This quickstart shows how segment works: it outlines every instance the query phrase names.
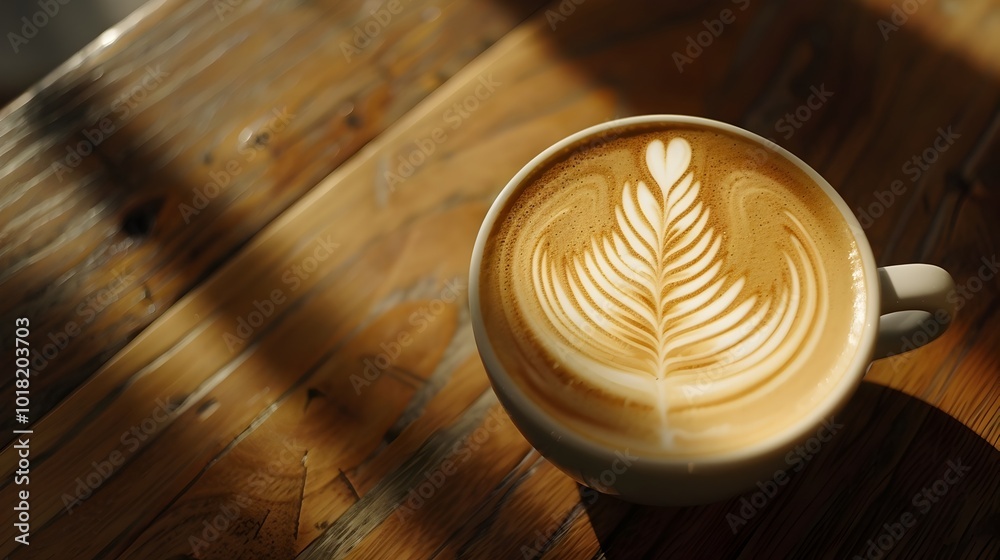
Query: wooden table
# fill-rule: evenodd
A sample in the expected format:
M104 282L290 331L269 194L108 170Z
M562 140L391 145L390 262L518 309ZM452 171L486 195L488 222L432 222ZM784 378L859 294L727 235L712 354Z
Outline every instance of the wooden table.
M503 1L157 0L0 112L0 331L4 355L0 557L21 558L626 558L995 558L1000 552L1000 283L992 272L1000 236L1000 4L987 0L715 1L709 2ZM593 494L559 473L526 444L499 408L475 351L465 296L468 263L475 233L492 199L513 173L547 145L576 130L617 116L678 112L725 120L772 138L816 167L870 223L867 230L880 265L924 260L949 269L961 287L961 310L943 339L912 354L875 363L830 441L789 468L787 481L722 503L697 508L642 508ZM15 422L15 320L30 322L30 422ZM18 545L11 511L29 489L30 547ZM18 453L29 454L30 485L16 483Z

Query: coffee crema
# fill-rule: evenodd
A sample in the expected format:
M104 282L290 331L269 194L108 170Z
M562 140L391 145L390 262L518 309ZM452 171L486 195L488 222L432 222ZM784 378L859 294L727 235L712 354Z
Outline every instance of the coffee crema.
M859 249L838 209L822 189L795 164L751 141L719 130L690 125L636 125L607 141L571 146L527 176L501 212L486 243L479 281L485 329L500 361L518 386L542 409L587 438L650 455L686 457L742 448L784 432L845 376L860 340L866 303L864 274Z

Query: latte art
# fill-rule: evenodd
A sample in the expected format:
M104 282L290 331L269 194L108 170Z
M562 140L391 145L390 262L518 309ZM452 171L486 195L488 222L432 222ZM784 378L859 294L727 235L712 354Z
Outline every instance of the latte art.
M668 454L682 455L766 437L789 410L809 408L836 379L817 374L852 357L844 348L822 349L823 336L849 337L860 329L852 311L865 298L859 283L860 260L848 232L842 231L830 201L815 202L826 195L786 161L759 168L738 150L742 143L723 134L681 130L633 135L612 143L599 153L573 153L532 180L500 225L490 252L504 269L483 271L486 327L502 323L524 336L504 343L501 358L538 403L588 435Z
M722 239L707 222L711 211L698 197L700 184L687 169L691 156L689 143L675 138L666 150L659 139L648 144L645 161L656 186L652 190L641 180L634 186L624 183L621 205L615 208L617 228L594 238L582 255L551 256L543 235L532 254L532 287L539 306L521 305L525 315L541 310L555 333L543 341L572 347L571 353L554 347L573 368L599 373L610 383L641 384L651 380L669 382L668 376L713 366L717 380L740 374L755 385L775 369L775 353L780 345L798 347L805 339L825 291L812 270L819 266L815 245L794 217L786 214L789 232L786 260L788 281L775 302L770 296L759 298L746 288L746 279L729 271L721 254ZM749 178L754 183L767 183L764 178ZM638 377L629 383L621 376Z

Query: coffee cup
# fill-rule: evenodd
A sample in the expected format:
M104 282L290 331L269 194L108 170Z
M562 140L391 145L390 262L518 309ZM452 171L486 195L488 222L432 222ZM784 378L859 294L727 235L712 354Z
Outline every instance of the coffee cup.
M486 215L473 250L468 294L476 343L494 392L519 431L548 461L581 484L635 503L676 506L702 504L730 498L789 468L792 450L819 436L824 439L873 361L924 345L942 334L951 320L954 283L948 272L927 263L877 267L863 228L834 188L802 160L766 139L729 124L693 116L651 115L613 120L570 135L533 158L505 186Z

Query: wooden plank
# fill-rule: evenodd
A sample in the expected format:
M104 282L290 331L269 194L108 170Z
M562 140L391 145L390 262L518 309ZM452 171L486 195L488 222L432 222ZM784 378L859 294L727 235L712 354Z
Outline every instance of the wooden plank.
M1000 550L997 535L989 526L989 511L996 511L998 453L995 449L952 418L918 400L888 388L866 382L843 415L843 427L809 459L787 469L788 483L770 488L770 498L761 490L726 502L691 508L661 508L630 506L604 496L585 506L589 523L594 527L599 547L585 548L581 542L556 543L551 557L569 558L568 550L591 550L593 558L635 558L697 555L714 558L802 557L819 558L850 558L866 555L870 544L904 519L910 526L883 538L882 557L907 557L925 555L945 558L988 557ZM962 476L948 475L952 483L941 482L948 472L950 462L958 462ZM920 493L937 484L941 494L925 498ZM760 482L766 488L771 479Z
M496 408L474 350L462 298L444 302L445 281L465 278L472 241L491 198L524 161L565 134L612 117L644 112L685 112L723 118L773 136L779 121L825 83L835 96L789 138L778 138L827 175L854 207L872 196L871 186L891 180L896 164L927 143L927 132L940 116L960 115L972 138L985 138L996 99L995 84L976 68L906 29L875 52L878 12L852 3L752 5L681 74L664 55L662 72L648 72L648 54L677 51L729 2L710 2L693 9L673 3L639 11L590 0L552 29L544 11L503 39L392 125L241 248L219 270L172 306L37 425L37 478L56 490L33 503L38 558L191 555L230 557L236 548L253 557L464 557L522 554L525 545L557 558L709 555L758 557L852 557L913 507L912 495L942 478L949 460L967 461L973 469L893 544L892 555L994 556L1000 541L989 520L997 515L998 419L995 354L994 283L974 300L977 313L958 316L952 333L907 364L908 375L882 377L888 363L876 365L869 377L905 391L866 383L845 412L844 429L762 508L733 531L730 524L750 495L702 508L640 508L589 496L534 455L506 420L487 424ZM963 246L960 271L972 270L970 255L994 243L987 204L962 204L963 225L930 242L938 259ZM129 450L122 463L68 514L60 498L116 452ZM884 250L898 220L920 222L918 213L896 203L871 230L873 245ZM369 363L391 350L401 333L420 335L367 385L361 382ZM277 288L283 297L243 341L228 338ZM983 162L970 167L974 195L988 201L997 170ZM151 418L153 430L133 451L118 436ZM419 334L410 317L437 301L440 311ZM928 174L921 196L933 202L946 199ZM942 93L940 108L917 113L929 90ZM215 217L221 232L239 228L241 215ZM431 495L411 513L401 507L422 488ZM950 156L961 162L975 143L964 136ZM157 398L176 408L166 421L156 420ZM469 457L437 486L447 460ZM946 91L937 84L944 67L956 81ZM476 438L485 437L474 453L453 452ZM325 242L336 247L322 259L314 252ZM0 489L0 500L13 500L10 484ZM399 158L418 160L411 173ZM0 554L25 555L5 544ZM432 144L431 155L412 155Z
M360 2L274 3L247 0L228 10L225 2L170 0L121 31L120 40L78 59L35 96L5 109L0 120L0 288L6 296L0 303L0 318L32 317L35 339L34 415L46 413L141 331L310 188L538 6L532 0L514 1L501 5L434 0L399 1L376 9ZM7 348L11 333L3 332L0 339ZM162 339L163 351L178 341ZM12 419L4 416L0 425L9 429ZM13 389L6 378L0 388ZM8 429L0 441L10 442Z

